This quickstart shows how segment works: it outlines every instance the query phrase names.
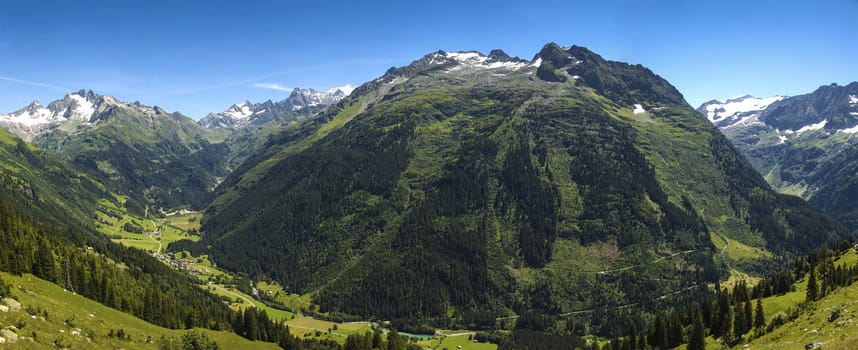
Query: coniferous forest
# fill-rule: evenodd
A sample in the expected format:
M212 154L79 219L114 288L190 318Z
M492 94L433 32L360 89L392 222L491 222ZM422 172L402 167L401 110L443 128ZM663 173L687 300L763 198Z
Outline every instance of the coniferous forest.
M217 330L230 330L250 340L259 340L276 343L287 349L338 349L339 344L300 340L291 335L285 325L252 308L242 312L235 312L226 307L219 298L199 287L200 282L188 275L177 272L138 249L128 248L76 230L43 224L33 219L3 197L0 201L0 242L4 243L0 255L0 270L19 275L29 273L110 307L123 311L165 328L189 328L199 327ZM8 296L10 289L0 280L0 297Z

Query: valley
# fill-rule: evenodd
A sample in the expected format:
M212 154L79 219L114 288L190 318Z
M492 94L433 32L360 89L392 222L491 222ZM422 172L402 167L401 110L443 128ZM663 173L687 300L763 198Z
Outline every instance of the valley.
M197 118L154 104L0 76L0 87L15 83L64 91L65 95L44 105L36 100L0 117L0 298L0 348L97 348L354 350L686 349L727 348L852 348L858 340L854 322L858 256L855 219L858 83L825 85L806 95L757 98L747 95L692 107L677 86L643 65L609 59L585 47L548 42L522 59L502 51L429 51L362 78L363 83L318 90L290 87L266 80L302 71L298 68L204 88L164 88L164 95L141 96L158 103L224 90L261 89L259 103L243 98L221 112L196 113ZM263 57L268 50L257 50L241 59Z
M206 255L194 256L187 252L161 252L162 248L174 242L185 239L195 241L200 238L191 234L199 232L201 212L179 211L171 213L162 213L155 219L146 219L121 211L122 206L114 206L108 202L102 202L103 207L100 211L98 230L115 242L130 247L146 251L164 264L176 270L193 276L203 282L201 288L222 298L230 308L239 311L249 308L265 311L270 319L282 321L295 337L319 340L329 340L343 345L349 335L362 334L373 331L372 322L365 321L334 322L315 318L304 313L318 314L318 306L313 304L311 295L290 294L275 282L260 281L249 288L238 288L238 284L245 284L244 280L213 265ZM473 342L474 331L462 330L434 330L438 334L416 342L420 346L433 349L443 347L463 347L459 349L496 350L497 344ZM218 344L231 344L236 348L250 348L249 344L242 345L218 340ZM143 227L141 232L130 232L126 230L126 225ZM322 318L330 318L327 314L321 313ZM399 332L403 336L410 336L405 332Z

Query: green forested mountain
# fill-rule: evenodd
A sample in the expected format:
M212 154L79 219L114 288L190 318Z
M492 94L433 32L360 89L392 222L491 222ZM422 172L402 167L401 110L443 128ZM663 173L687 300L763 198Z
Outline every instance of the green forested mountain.
M203 222L204 242L176 247L208 251L219 265L260 278L275 279L293 292L311 293L324 310L373 317L475 327L493 327L500 317L519 315L537 326L546 317L579 332L609 334L626 326L637 310L664 308L705 292L706 285L736 270L759 273L772 270L782 256L802 253L847 235L843 227L808 207L800 198L776 194L713 125L692 109L669 83L642 66L608 61L584 48L548 44L530 62L510 57L498 49L485 56L475 52L435 52L359 87L349 97L316 118L273 137L266 150L250 158L220 186ZM764 253L748 256L727 255L728 245L752 248Z
M207 195L218 182L217 177L226 175L225 165L227 153L225 144L212 144L206 131L189 118L177 113L168 113L157 107L148 107L137 103L129 104L117 101L110 97L81 92L89 104L91 115L76 122L66 122L48 131L35 135L33 143L57 154L92 175L115 191L130 196L126 204L132 212L143 214L148 206L153 211L159 208L174 208L183 206L200 207L208 199Z
M46 222L57 224L61 223L76 228L91 227L95 213L98 200L113 198L105 187L52 154L32 145L13 135L0 127L0 182L4 198L15 202L24 210Z

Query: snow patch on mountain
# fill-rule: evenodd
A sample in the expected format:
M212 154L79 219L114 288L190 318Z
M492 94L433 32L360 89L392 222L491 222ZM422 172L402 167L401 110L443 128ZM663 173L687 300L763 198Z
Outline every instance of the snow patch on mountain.
M473 51L463 52L448 52L440 51L431 57L429 64L444 64L452 62L456 64L446 70L449 72L461 71L467 69L486 69L486 70L503 68L510 70L517 70L529 66L537 67L541 62L540 58L537 63L532 64L526 61L506 57L506 58L489 57Z
M48 109L43 107L38 101L33 101L26 107L6 115L0 115L0 122L12 124L18 124L22 126L30 127L42 124L46 124L54 121L54 113Z
M823 120L823 121L805 126L795 131L795 133L800 134L808 131L817 130L823 129L826 124L827 124L828 120L828 119Z
M855 126L850 128L842 129L841 129L836 132L839 132L849 134L853 134L858 133L858 125Z
M712 123L717 125L731 118L736 119L741 123L749 123L748 117L754 118L759 116L759 113L773 103L783 100L785 96L778 96L762 99L747 95L728 99L726 102L714 101L709 102L701 106L702 111ZM739 116L743 114L752 114L754 115ZM728 125L718 125L725 128Z
M254 114L254 111L251 110L251 106L249 101L245 101L241 103L233 105L223 113L225 115L233 119L245 119Z
M75 93L67 95L75 102L76 105L72 111L72 117L84 121L88 121L95 112L96 111L95 104L87 100L86 97L80 95Z
M646 112L642 105L640 104L634 104L633 114L641 114Z
M330 94L336 94L338 90L340 92L346 97L349 96L356 88L356 86L349 84L343 86L332 88L327 91Z
M27 106L7 115L0 114L0 125L27 141L31 140L41 134L57 128L69 123L82 123L87 126L98 122L99 111L104 109L104 106L115 106L121 108L126 108L147 115L165 113L156 107L145 106L137 102L133 103L127 103L121 102L112 97L98 95L90 91L82 90L67 94L62 99L53 101L45 107L37 101L33 101Z

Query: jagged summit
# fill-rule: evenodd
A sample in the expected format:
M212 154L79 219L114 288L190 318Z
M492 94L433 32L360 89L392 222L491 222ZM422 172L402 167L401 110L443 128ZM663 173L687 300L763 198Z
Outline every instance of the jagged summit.
M441 70L447 73L455 73L460 74L477 73L490 70L516 71L528 67L531 62L515 57L510 56L500 49L490 50L489 56L477 51L448 51L440 50L427 54L403 67L392 67L381 77L373 81L379 83L391 83L411 78L419 74L437 70Z
M4 127L26 140L30 140L37 135L56 126L70 122L92 123L96 121L95 116L98 106L106 101L115 103L114 99L96 94L90 90L82 90L64 95L63 99L57 100L50 103L45 107L36 99L26 106L7 115L0 115L0 126Z

